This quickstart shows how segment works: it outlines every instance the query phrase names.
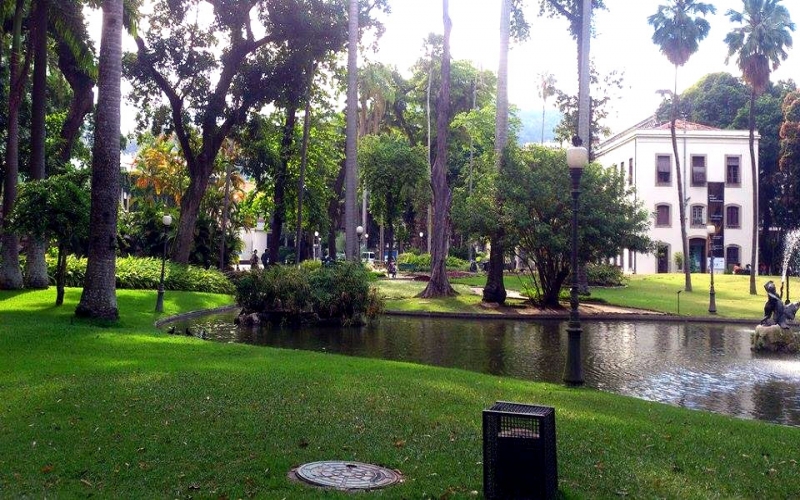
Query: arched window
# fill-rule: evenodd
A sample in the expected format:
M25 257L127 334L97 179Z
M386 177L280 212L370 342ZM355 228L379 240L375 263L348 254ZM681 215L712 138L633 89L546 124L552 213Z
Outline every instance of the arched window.
M668 204L660 204L656 206L655 217L655 227L671 227L671 206Z
M707 223L706 220L706 206L697 204L699 205L692 205L690 209L690 215L691 227L705 227Z
M741 207L734 205L730 205L725 207L725 227L727 228L736 229L741 228Z

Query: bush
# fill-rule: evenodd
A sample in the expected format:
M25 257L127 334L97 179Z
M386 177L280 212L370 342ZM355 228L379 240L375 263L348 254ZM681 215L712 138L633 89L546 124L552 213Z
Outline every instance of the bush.
M398 255L398 264L415 264L418 270L429 270L431 266L431 255L427 253L418 255L409 252ZM453 256L448 256L446 260L446 269L469 271L469 262Z
M589 286L622 286L627 282L621 269L617 266L606 264L587 264L586 269Z
M166 290L194 291L227 294L233 294L235 290L230 280L222 273L215 269L205 269L193 266L180 265L167 261L165 269L165 281L164 286ZM155 289L159 286L161 267L161 259L145 257L117 257L116 262L116 287L120 289ZM87 262L86 258L78 258L68 255L65 287L80 287L84 286ZM56 269L56 258L47 258L48 272L52 282Z
M243 309L243 314L260 313L274 319L297 321L311 317L316 321L331 321L343 324L360 324L364 317L372 317L383 310L383 300L369 284L374 279L365 267L355 262L340 262L331 266L274 266L264 271L254 271L240 277L236 285L236 301Z

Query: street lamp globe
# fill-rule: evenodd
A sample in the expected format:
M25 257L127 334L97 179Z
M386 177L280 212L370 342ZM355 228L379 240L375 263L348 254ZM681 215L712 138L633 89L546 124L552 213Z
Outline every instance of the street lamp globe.
M364 233L364 229L363 227L359 225L356 229L356 232L359 237Z
M169 214L167 214L162 217L162 221L163 225L168 227L172 225L173 220L172 216Z

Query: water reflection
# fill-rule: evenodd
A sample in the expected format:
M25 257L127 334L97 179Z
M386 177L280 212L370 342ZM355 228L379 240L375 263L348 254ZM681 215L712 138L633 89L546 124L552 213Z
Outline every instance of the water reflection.
M611 392L693 408L800 426L800 357L754 355L750 350L750 330L744 326L631 322L584 322L582 335L585 379L588 386ZM239 329L232 325L233 315L219 315L176 325L176 331L202 327L217 341L239 342L283 348L313 350L458 368L532 380L560 383L563 375L567 339L565 323L468 320L429 318L384 317L380 321L361 328Z

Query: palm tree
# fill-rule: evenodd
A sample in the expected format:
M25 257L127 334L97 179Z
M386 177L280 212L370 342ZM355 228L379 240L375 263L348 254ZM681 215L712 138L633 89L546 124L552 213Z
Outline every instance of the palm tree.
M716 11L713 5L691 0L672 0L668 5L660 5L656 13L648 18L648 22L654 27L653 42L660 47L661 51L675 67L675 75L670 124L672 143L676 169L676 179L683 255L688 256L688 238L686 224L686 207L676 134L676 123L678 111L677 76L679 66L683 66L698 49L699 42L708 36L710 25L707 20L697 17L698 13L703 16ZM690 266L684 264L685 284L685 291L692 292Z
M46 177L45 160L45 130L47 87L48 42L47 37L49 0L35 0L33 4L31 34L34 55L32 80L33 80L31 99L32 105L31 116L30 161L31 175L32 179L41 180ZM45 255L47 244L44 239L31 236L28 244L25 271L26 285L31 288L47 288L49 284Z
M500 53L497 84L495 136L495 159L497 171L501 170L508 140L508 57L510 38L512 0L502 0L501 6L500 35ZM483 290L482 300L487 302L504 303L506 298L506 292L503 279L504 257L504 250L502 242L504 234L499 226L491 238L491 246L486 285Z
M76 309L76 315L89 317L115 320L119 317L116 298L115 279L117 220L117 211L120 189L120 121L122 57L123 0L104 0L102 4L103 15L98 82L98 101L95 116L95 131L92 164L92 182L90 220L90 239L86 274L84 286L80 301Z
M359 244L357 240L356 227L358 223L358 217L356 204L357 188L357 138L358 86L357 82L358 74L357 62L358 46L358 0L349 0L349 31L347 97L346 142L345 193L345 250L347 259L354 260L358 258Z
M756 99L769 85L771 69L777 69L782 61L788 57L785 48L793 46L790 31L794 31L795 27L785 6L781 5L779 0L743 0L743 12L728 10L726 14L732 22L742 25L733 29L725 38L728 49L727 63L732 55L737 55L737 65L742 71L744 80L751 88L749 115L749 137L751 168L753 183L752 203L753 207L752 250L751 257L750 294L757 295L755 276L757 268L759 214L758 193L758 174L754 144L755 118L754 108Z
M0 289L19 289L23 287L23 280L19 262L19 239L11 230L7 215L11 213L17 196L17 183L19 160L19 113L25 86L30 60L29 55L22 62L22 29L25 0L16 0L13 21L12 46L9 58L10 80L8 99L8 119L7 140L5 155L5 176L3 186L3 212L2 235L0 235L0 249L2 253L0 260Z

